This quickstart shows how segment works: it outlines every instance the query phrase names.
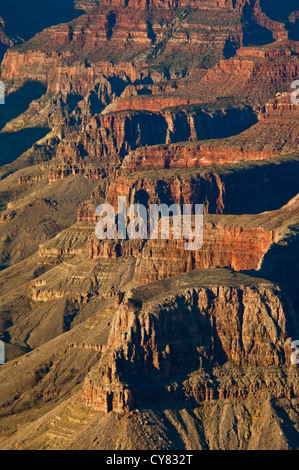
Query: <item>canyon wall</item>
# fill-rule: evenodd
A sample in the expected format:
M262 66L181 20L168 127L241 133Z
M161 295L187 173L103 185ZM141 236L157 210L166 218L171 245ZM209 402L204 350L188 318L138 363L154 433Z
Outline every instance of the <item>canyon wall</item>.
M298 193L298 163L296 158L293 159L277 160L259 165L247 164L243 167L226 167L222 172L219 167L218 172L211 171L203 172L190 171L183 173L157 171L153 172L141 172L137 175L133 174L127 174L119 175L116 181L112 181L107 191L106 202L117 208L118 196L126 196L129 204L139 202L146 205L151 203L182 204L204 204L204 214L226 214L259 213L264 211L277 209L286 203Z
M263 256L277 239L275 231L266 230L261 227L231 226L218 223L210 223L205 221L203 227L203 246L199 250L185 251L185 240L150 240L146 241L138 240L125 240L115 241L90 239L89 244L90 259L114 259L120 257L136 257L134 280L136 284L142 284L179 275L195 269L219 267L229 267L236 271L257 269Z
M151 147L150 149L144 148L139 149L129 154L125 159L122 166L123 170L140 171L156 169L179 168L191 168L203 166L220 165L238 162L270 159L278 155L274 150L268 150L260 151L249 149L215 146L209 146L209 144L182 145L177 145L167 146L161 146Z

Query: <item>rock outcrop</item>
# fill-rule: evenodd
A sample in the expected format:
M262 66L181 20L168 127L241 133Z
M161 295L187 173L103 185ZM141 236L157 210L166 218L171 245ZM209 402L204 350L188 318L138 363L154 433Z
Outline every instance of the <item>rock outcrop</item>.
M119 308L111 327L107 351L103 356L100 363L86 380L82 393L88 405L105 412L113 411L126 412L151 402L194 400L198 402L228 396L228 391L224 390L221 383L216 384L211 381L192 380L192 374L199 370L204 375L205 368L211 363L219 365L229 361L242 367L252 366L266 368L272 366L289 366L289 346L287 326L287 314L279 290L269 284L257 281L255 286L249 285L247 277L235 278L232 285L222 285L208 277L200 279L203 273L194 271L192 275L174 278L171 282L157 285L153 284L129 293ZM253 393L254 383L240 390L235 390L235 397L245 397ZM285 390L285 396L293 397L298 395L298 378L293 386ZM275 395L275 383L270 384Z

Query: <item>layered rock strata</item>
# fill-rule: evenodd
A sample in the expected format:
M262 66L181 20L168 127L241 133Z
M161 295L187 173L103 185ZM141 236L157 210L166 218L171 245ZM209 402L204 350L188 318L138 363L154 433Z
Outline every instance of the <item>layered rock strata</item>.
M170 277L196 269L217 267L228 267L237 271L257 269L264 254L268 251L271 244L275 242L277 237L274 231L266 230L261 227L245 227L205 222L203 228L203 246L198 250L186 251L185 240L150 240L146 241L136 240L120 241L116 242L107 240L101 241L92 238L89 242L89 253L91 259L114 259L120 257L137 257L134 279L137 284L141 284Z

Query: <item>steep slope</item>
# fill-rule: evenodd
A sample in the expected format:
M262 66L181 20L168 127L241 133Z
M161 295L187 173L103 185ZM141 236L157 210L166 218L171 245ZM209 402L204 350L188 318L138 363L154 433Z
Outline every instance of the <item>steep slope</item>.
M291 448L298 446L296 416L298 385L297 368L289 366L288 311L277 288L267 281L234 274L226 269L194 272L159 284L159 295L155 283L130 291L122 303L113 304L97 315L60 337L38 348L27 356L1 368L2 396L2 448L87 448L93 439L91 448L122 449L146 448L171 449ZM14 423L18 425L18 432L11 436L10 409L15 412ZM118 411L136 406L138 401L138 410L116 416L111 407ZM78 394L84 375L95 364L85 382L82 395ZM133 385L137 369L145 378ZM190 347L194 354L187 369L184 365L186 357L190 358ZM225 301L232 295L239 300L231 305ZM189 355L184 355L180 345L181 338ZM34 411L34 423L26 424L30 415ZM194 315L202 315L201 328ZM259 314L255 316L257 302L261 302ZM163 322L156 323L157 315L163 315ZM134 362L127 361L135 349ZM239 416L237 427L233 426L235 415ZM168 332L165 337L161 328L163 324ZM255 332L255 340L252 344L252 328ZM211 294L217 295L214 304ZM248 354L244 355L244 348L248 348ZM209 310L214 321L209 320ZM239 301L244 308L238 309ZM115 372L109 374L110 366ZM213 367L208 366L211 359Z

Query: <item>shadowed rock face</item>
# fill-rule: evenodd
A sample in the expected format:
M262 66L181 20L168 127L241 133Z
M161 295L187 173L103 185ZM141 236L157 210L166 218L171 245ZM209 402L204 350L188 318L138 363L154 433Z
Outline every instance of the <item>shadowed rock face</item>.
M227 214L257 213L278 208L285 204L298 193L298 162L291 159L277 161L246 167L236 165L236 167L218 167L218 172L213 168L199 173L198 170L177 172L142 172L136 175L125 174L112 181L107 192L107 202L117 208L118 195L126 196L130 204L137 202L145 203L188 204L193 206L200 201L204 206L204 214ZM281 188L279 193L277 187Z
M298 429L299 396L298 367L291 362L291 342L299 338L298 299L298 106L291 102L291 83L298 78L297 7L293 1L255 0L149 0L82 0L59 3L15 0L0 7L1 78L6 86L6 103L0 114L0 340L4 342L7 363L0 367L0 449L172 449L299 449ZM181 240L100 240L95 239L96 207L103 202L117 207L118 196L127 196L127 204L204 204L203 247L189 253Z
M3 20L3 28L6 34L16 42L22 40L26 41L45 28L60 23L70 21L80 14L75 8L74 2L77 8L80 7L84 9L85 3L87 7L88 2L77 3L72 0L65 0L62 4L56 0L45 0L41 6L36 0L23 1L25 0L17 0L14 2L2 2L0 8L0 14Z

